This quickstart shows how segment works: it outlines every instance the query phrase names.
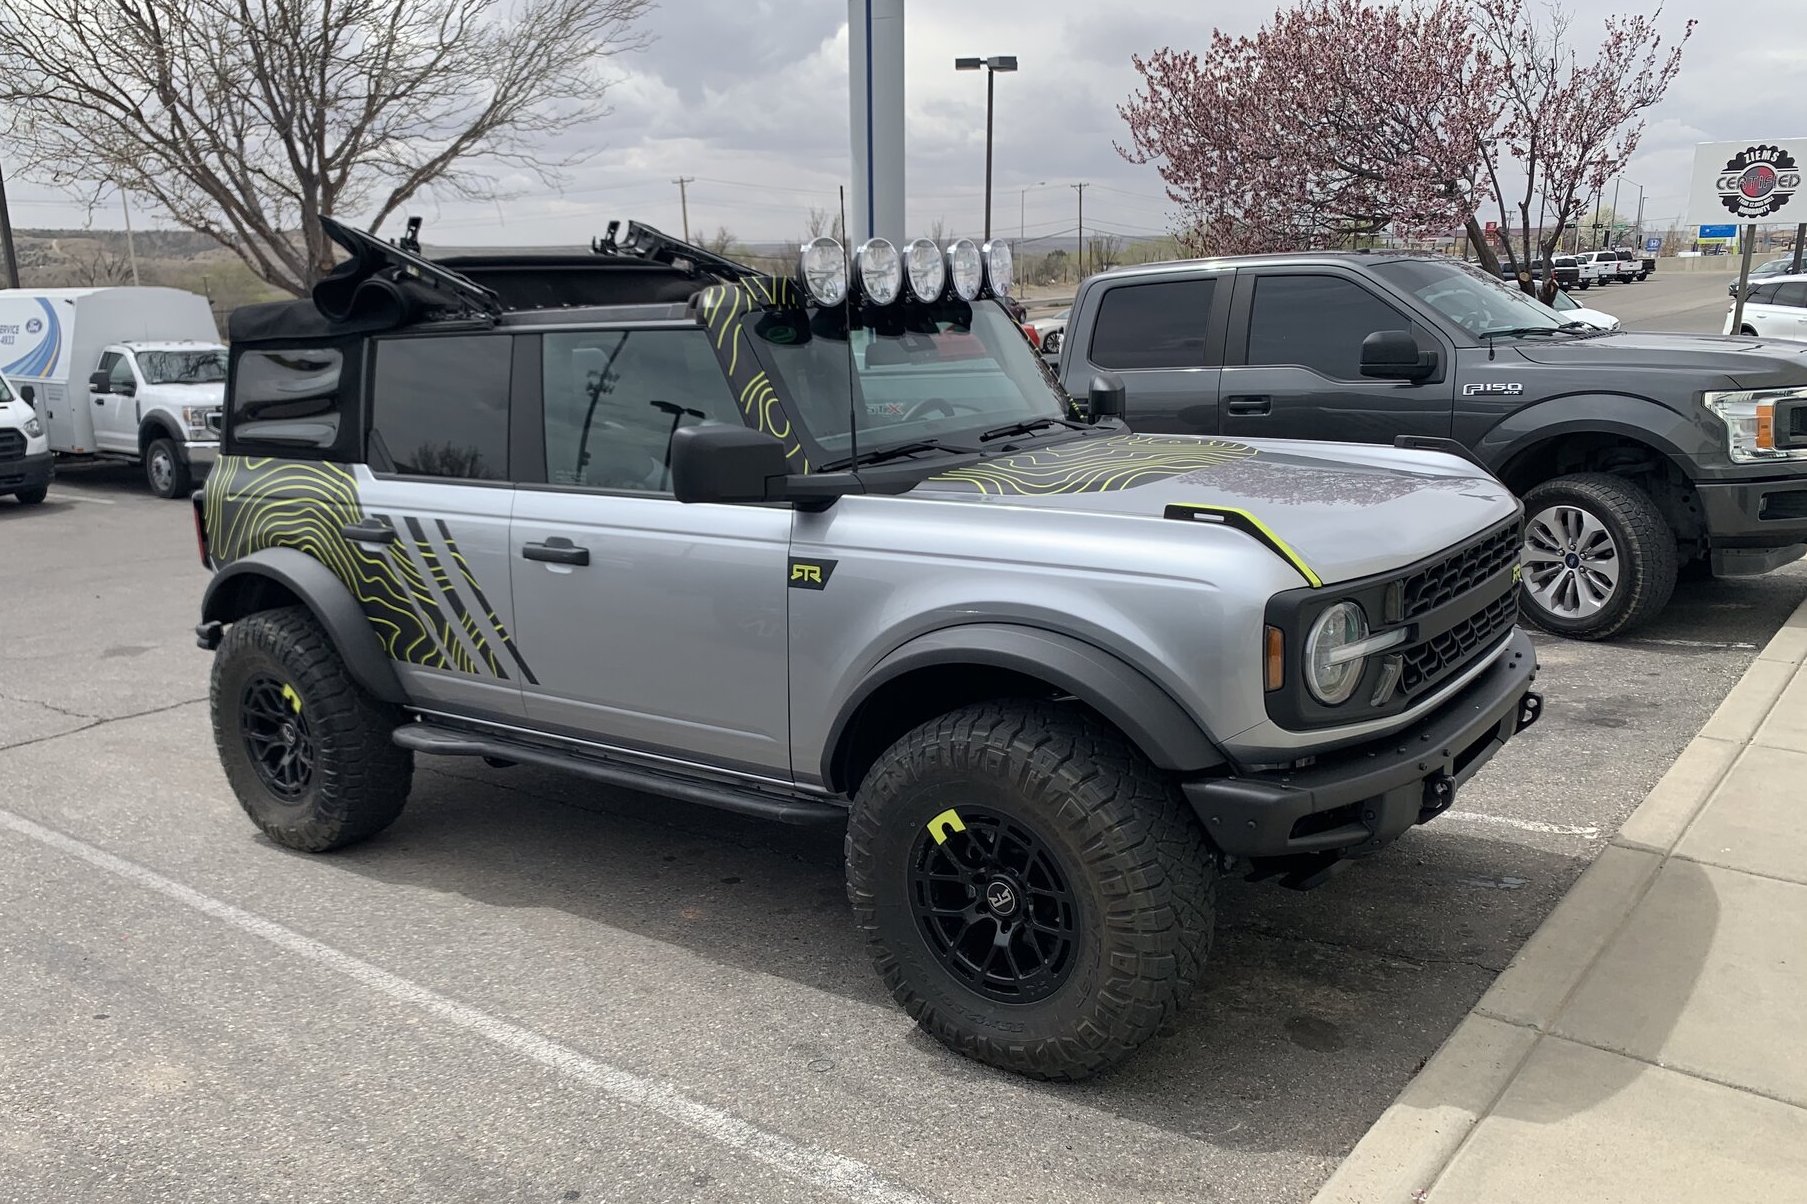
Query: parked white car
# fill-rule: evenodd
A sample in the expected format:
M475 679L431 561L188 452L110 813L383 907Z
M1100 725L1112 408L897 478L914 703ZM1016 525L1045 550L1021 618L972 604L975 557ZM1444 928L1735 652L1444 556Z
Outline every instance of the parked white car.
M1557 312L1564 322L1580 321L1604 330L1621 330L1621 322L1613 315L1581 305L1565 292L1558 291L1549 306Z
M1741 327L1734 332L1733 323L1736 305L1729 307L1724 333L1807 340L1807 274L1773 278L1752 286L1745 302Z
M53 475L53 459L44 427L33 407L11 386L4 376L0 376L0 497L11 494L23 505L34 505L44 501Z
M1024 325L1032 332L1032 340L1044 356L1057 357L1071 311L1069 306L1048 317L1034 319Z

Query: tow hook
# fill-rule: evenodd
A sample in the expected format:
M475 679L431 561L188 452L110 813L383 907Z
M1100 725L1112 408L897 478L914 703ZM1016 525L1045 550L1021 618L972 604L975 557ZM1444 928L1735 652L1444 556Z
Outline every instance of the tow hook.
M1520 699L1515 734L1521 733L1534 724L1541 716L1544 704L1543 696L1535 691L1529 691Z
M1453 803L1456 793L1456 781L1449 773L1441 772L1424 781L1423 799L1417 820L1419 824L1425 823L1446 811Z

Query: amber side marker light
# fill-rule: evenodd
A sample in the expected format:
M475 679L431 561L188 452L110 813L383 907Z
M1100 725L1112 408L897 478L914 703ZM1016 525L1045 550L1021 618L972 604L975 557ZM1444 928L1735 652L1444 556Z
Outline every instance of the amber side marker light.
M1268 625L1265 629L1265 687L1268 692L1278 691L1284 684L1284 639L1281 629Z
M1764 450L1775 450L1775 416L1773 403L1764 402L1756 406L1756 421L1755 444L1757 448Z

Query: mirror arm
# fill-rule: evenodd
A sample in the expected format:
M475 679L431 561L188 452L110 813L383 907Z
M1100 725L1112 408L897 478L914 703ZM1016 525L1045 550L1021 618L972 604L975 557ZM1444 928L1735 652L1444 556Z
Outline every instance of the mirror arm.
M768 484L768 499L794 502L799 509L814 511L825 509L842 496L866 493L865 484L855 472L826 472L828 473L791 474Z

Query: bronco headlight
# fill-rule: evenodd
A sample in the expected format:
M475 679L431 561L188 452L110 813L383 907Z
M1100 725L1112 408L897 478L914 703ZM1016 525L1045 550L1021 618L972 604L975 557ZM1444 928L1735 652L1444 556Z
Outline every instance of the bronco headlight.
M1318 700L1328 705L1339 705L1350 698L1361 678L1365 663L1365 650L1359 647L1368 635L1368 625L1362 609L1356 603L1345 601L1329 607L1313 625L1306 641L1304 670L1307 686Z
M992 240L985 243L983 253L986 281L992 293L999 297L1007 296L1013 285L1013 255L1010 245L1002 240Z
M887 305L896 300L902 288L902 262L895 246L884 238L873 238L862 244L855 255L861 291L867 300L879 305Z
M1807 448L1787 449L1790 431L1784 430L1784 447L1777 447L1777 404L1790 401L1807 401L1807 386L1783 389L1706 392L1703 398L1705 406L1721 419L1727 430L1728 453L1734 462L1743 463L1807 459Z
M978 298L983 284L983 264L979 246L970 239L958 239L949 245L946 253L948 269L954 292L961 300L970 302Z
M802 245L799 261L799 275L810 299L820 306L840 305L845 299L848 289L847 266L844 249L835 239L828 237L817 237Z
M908 243L903 253L910 292L917 301L933 302L939 299L946 283L947 267L941 250L931 239L919 238Z

